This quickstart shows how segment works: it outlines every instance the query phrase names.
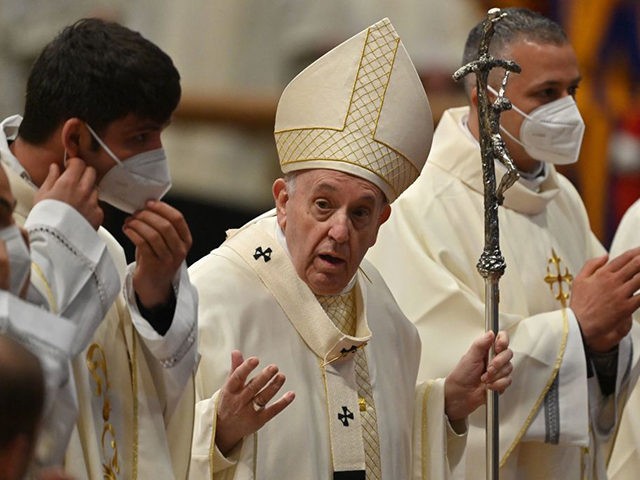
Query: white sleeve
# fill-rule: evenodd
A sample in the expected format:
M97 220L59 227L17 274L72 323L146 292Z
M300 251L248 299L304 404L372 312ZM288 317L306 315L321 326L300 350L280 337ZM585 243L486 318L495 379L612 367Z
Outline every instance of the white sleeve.
M569 332L567 338L567 344L557 376L546 395L533 421L521 441L536 441L556 444L587 445L589 441L589 433L588 429L589 421L589 390L584 348L576 317L571 310L567 309Z
M120 283L117 271L105 244L88 222L74 209L65 203L55 200L45 200L36 204L27 218L25 226L29 233L32 261L31 284L40 294L49 310L69 319L78 326L75 340L72 347L72 354L76 354L84 349L99 324L105 316L120 290Z
M167 398L166 412L171 413L179 400L185 386L195 371L198 359L197 346L197 319L198 297L196 288L191 284L184 261L174 280L173 285L176 298L176 305L174 315L169 330L163 335L158 334L141 314L137 306L132 281L132 274L135 268L135 263L129 264L125 284L125 296L131 315L132 321L144 345L155 361L151 368L156 381L160 381Z
M69 354L76 330L76 326L67 319L54 315L41 308L26 302L5 291L0 290L0 331L19 341L39 358L43 369L45 384L45 414L49 409L57 391L68 383L69 367Z

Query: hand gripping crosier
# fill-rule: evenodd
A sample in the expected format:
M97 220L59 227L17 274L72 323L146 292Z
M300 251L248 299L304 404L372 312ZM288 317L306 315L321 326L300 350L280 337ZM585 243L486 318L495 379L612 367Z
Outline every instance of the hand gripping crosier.
M484 249L476 267L485 280L485 315L486 331L491 330L497 334L499 327L499 280L507 267L500 250L499 235L498 206L502 204L505 191L517 181L519 175L511 159L500 133L500 116L502 112L512 108L511 102L503 95L510 72L520 73L520 67L513 61L493 58L489 53L489 45L494 32L494 24L507 15L496 8L489 10L484 24L478 59L465 65L454 73L453 78L458 81L470 73L474 73L476 77L478 104L479 138L483 171L484 196L485 240ZM499 436L498 393L487 390L486 424L486 455L487 479L498 480L499 462ZM496 100L491 104L488 97L488 78L491 70L496 67L503 68L505 72ZM496 189L495 159L503 163L507 171ZM488 362L496 355L492 348L489 354Z

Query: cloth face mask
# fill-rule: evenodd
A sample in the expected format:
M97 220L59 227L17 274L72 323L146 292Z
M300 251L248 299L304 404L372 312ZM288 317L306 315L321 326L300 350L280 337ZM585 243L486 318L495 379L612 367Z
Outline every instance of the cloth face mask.
M574 99L569 95L536 108L527 114L512 104L514 110L524 118L520 128L520 140L501 126L501 130L511 139L522 146L529 155L536 160L561 165L575 163L578 159L585 127L584 123ZM488 90L497 95L496 90L489 86Z
M27 245L18 226L14 224L0 229L0 240L4 241L9 260L10 276L10 292L19 297L23 288L30 275L31 265L31 259L29 250Z
M87 123L88 130L109 156L115 161L116 165L109 170L101 180L98 185L100 199L125 212L132 213L143 208L147 200L160 200L171 187L171 179L166 155L163 148L146 151L128 158L124 161L120 160L98 136Z

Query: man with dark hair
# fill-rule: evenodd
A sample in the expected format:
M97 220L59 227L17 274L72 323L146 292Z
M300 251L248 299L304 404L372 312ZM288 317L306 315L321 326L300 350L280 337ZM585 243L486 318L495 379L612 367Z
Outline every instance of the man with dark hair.
M496 23L490 51L494 57L515 60L523 73L511 75L505 92L514 107L501 115L502 134L521 179L506 192L503 206L499 210L501 248L508 267L500 283L500 326L509 332L514 352L513 384L500 400L500 465L502 479L605 478L609 446L625 399L637 376L638 333L630 317L640 304L640 296L632 295L640 286L640 249L630 251L608 262L604 250L591 231L581 198L568 180L556 172L554 165L577 161L584 125L573 98L581 80L575 53L559 25L527 9L505 9L506 17ZM479 147L478 94L473 78L467 79L468 107L446 110L436 130L430 156L417 181L397 200L392 217L381 229L379 239L369 256L385 278L404 312L417 325L424 345L419 378L424 379L445 373L470 339L484 330L485 286L475 267L484 244L483 180ZM471 415L465 470L461 473L467 478L484 478L485 448L484 411ZM477 59L482 24L470 32L463 62ZM495 99L504 72L496 68L489 77L490 99ZM496 161L498 182L507 170Z
M24 118L10 117L0 124L0 155L17 201L14 217L21 223L34 207L25 224L30 236L33 262L29 298L72 320L78 327L77 342L73 347L73 389L55 399L53 413L46 418L36 458L41 464L64 464L69 473L79 478L186 478L192 425L192 390L189 386L196 363L196 293L189 281L184 260L192 242L189 229L181 213L160 200L172 184L160 136L180 98L179 76L169 56L139 34L117 24L87 18L64 29L43 51L34 63L28 84ZM127 267L123 252L113 237L100 226L104 217L98 198L130 213L122 230L136 247L136 262ZM97 327L86 347L81 341Z
M8 480L18 480L22 479L27 469L34 447L44 402L44 381L42 368L36 356L15 340L4 334L0 334L0 478Z

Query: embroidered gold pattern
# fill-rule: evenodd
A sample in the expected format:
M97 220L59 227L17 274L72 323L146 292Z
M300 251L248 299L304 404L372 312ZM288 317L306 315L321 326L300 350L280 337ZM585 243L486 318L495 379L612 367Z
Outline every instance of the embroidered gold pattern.
M393 32L391 24L387 21L378 24L368 31L349 106L342 131L329 128L303 128L274 132L282 167L286 171L286 164L303 161L324 159L349 163L371 171L381 177L396 193L402 190L402 186L410 184L419 175L419 170L401 154L375 138L379 118L400 40Z
M103 423L103 428L101 438L103 477L106 480L116 480L120 471L118 456L118 449L116 441L116 433L113 426L110 422L111 407L109 397L110 382L109 382L106 359L104 352L101 346L95 343L89 347L86 357L86 364L95 385L95 395L101 398L103 403L102 411Z
M558 257L554 249L552 249L552 255L547 264L547 274L544 279L545 282L549 284L550 289L555 298L560 301L562 308L567 308L567 302L570 296L570 288L573 278L567 267L564 267L565 272L563 274L561 265L562 259ZM567 290L565 291L562 284L567 284ZM557 292L554 290L554 286L557 282ZM555 267L555 271L552 273L552 267Z

